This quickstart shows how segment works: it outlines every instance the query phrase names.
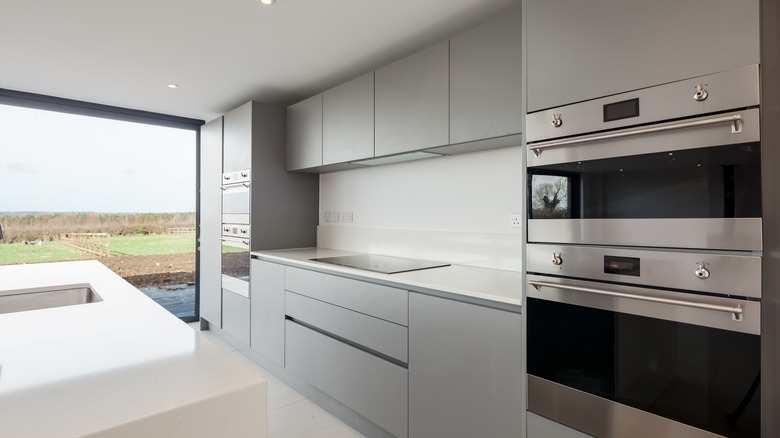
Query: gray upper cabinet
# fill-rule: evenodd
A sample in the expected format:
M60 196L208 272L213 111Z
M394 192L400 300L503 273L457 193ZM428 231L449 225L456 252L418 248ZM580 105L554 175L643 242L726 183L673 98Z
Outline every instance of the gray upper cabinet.
M245 104L229 112L224 117L224 131L223 172L230 172L247 169L251 167L252 152L252 101Z
M522 126L522 96L521 92L522 62L521 50L522 26L521 7L515 7L497 19L450 39L450 143L454 144L510 135L520 134Z
M375 113L376 121L375 154L381 156L441 146L449 143L449 41L444 41L375 71Z
M759 63L759 0L734 1L730 0L658 0L650 1L598 0L583 2L564 0L527 0L526 5L527 74L528 112L535 111L599 97Z
M374 71L357 78L324 92L322 96L322 161L324 165L347 162L362 159L374 157Z
M221 294L221 199L223 128L223 116L201 126L200 151L200 205L209 207L200 209L200 214L198 250L200 254L199 281L199 292L200 316L216 327L221 328L221 313L222 309Z
M286 120L287 135L286 144L286 170L301 170L322 166L323 126L323 97L321 93L296 104L287 107Z
M409 294L409 436L431 438L522 437L523 384L521 335L521 314L415 293Z

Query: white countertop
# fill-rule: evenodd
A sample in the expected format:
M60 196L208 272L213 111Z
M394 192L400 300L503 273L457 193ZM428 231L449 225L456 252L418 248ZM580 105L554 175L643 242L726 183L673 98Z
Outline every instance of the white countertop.
M386 274L362 270L310 260L318 258L354 255L359 253L321 248L303 248L266 251L253 251L252 255L262 260L364 280L423 293L519 312L522 304L522 293L523 285L521 272L458 265L391 274ZM436 260L442 262L447 260Z
M0 314L0 437L71 437L88 435L98 437L153 436L180 437L187 431L203 437L210 427L217 436L249 436L247 431L231 433L230 421L238 422L249 411L258 418L240 426L254 428L252 436L265 436L265 381L97 261L81 261L39 264L0 266L0 294L11 290L87 283L104 300L100 302L14 313ZM224 406L233 394L248 405L231 410Z

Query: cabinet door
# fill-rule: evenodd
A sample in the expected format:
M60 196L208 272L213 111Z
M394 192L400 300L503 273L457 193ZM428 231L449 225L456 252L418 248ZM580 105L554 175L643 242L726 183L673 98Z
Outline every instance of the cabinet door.
M221 329L221 313L222 309L221 296L221 199L223 128L223 118L219 117L201 127L200 150L200 209L199 237L198 246L200 261L198 274L199 278L199 299L200 317L217 327Z
M300 170L315 167L322 165L322 142L323 138L322 131L322 94L319 94L288 107L286 113L286 131L287 136L286 143L286 164L287 170Z
M759 0L662 0L646 1L598 0L583 2L564 0L527 0L526 4L527 46L527 87L529 112L547 108L759 63Z
M227 333L248 346L250 343L250 300L243 296L222 288L223 316L222 329Z
M522 432L523 386L520 314L414 293L410 293L409 341L409 429L411 437L441 438L502 437L520 437Z
M376 120L375 156L381 156L429 148L449 144L449 42L445 41L376 70L375 116Z
M249 169L251 165L252 133L252 103L251 101L227 113L224 117L224 136L223 159L223 172L231 172L239 170Z
M253 259L250 266L251 310L251 347L280 366L284 366L285 284L285 266Z
M522 71L522 28L521 9L517 7L504 14L499 18L451 39L450 44L450 143L454 144L521 133L522 111L521 79Z
M362 159L374 157L374 72L371 72L336 87L323 93L323 144L322 159L324 165L347 162Z
M407 370L359 349L291 321L286 321L286 366L288 371L308 382L395 436L407 437L407 410L408 388Z

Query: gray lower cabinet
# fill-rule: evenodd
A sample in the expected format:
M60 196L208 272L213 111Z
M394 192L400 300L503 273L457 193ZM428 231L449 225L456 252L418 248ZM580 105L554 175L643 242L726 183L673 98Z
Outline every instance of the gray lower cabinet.
M322 96L323 101L322 136L322 160L324 165L346 162L374 157L374 73L373 71L324 92Z
M286 324L286 369L290 372L323 391L383 429L398 437L407 437L408 423L408 373L407 369L316 331L288 320Z
M221 233L222 167L223 118L219 117L201 127L200 162L200 205L209 207L200 209L200 214L198 247L199 255L199 301L200 317L206 320L217 328L221 328L222 310L221 275Z
M528 411L527 416L527 438L592 438L591 436L548 419Z
M449 143L449 41L444 41L435 45L381 68L375 70L375 155L381 156L441 146Z
M285 307L285 267L278 264L252 259L250 267L250 287L251 305L250 303L251 328L250 347L280 366L284 367Z
M226 289L222 289L222 329L228 334L247 345L250 345L250 299L239 294L230 291Z
M496 19L450 39L450 143L455 144L511 135L520 134L522 127L522 12L519 6L506 12Z
M522 435L523 389L521 335L521 318L520 314L410 292L409 339L409 436L430 438L517 437Z
M595 0L586 2L565 0L526 0L527 105L530 112L674 81L760 63L759 0L655 0L651 1Z
M323 163L322 158L323 134L322 130L323 126L322 114L323 94L318 94L286 108L286 167L289 171L306 169L321 166Z

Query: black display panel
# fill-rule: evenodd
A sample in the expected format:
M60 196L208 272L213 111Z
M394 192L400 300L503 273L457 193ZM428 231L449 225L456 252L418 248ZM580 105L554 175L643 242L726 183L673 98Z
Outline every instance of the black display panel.
M607 104L603 105L603 121L607 122L630 118L639 116L639 98Z
M635 276L640 276L640 258L635 258L612 256L604 256L604 272L611 274Z

